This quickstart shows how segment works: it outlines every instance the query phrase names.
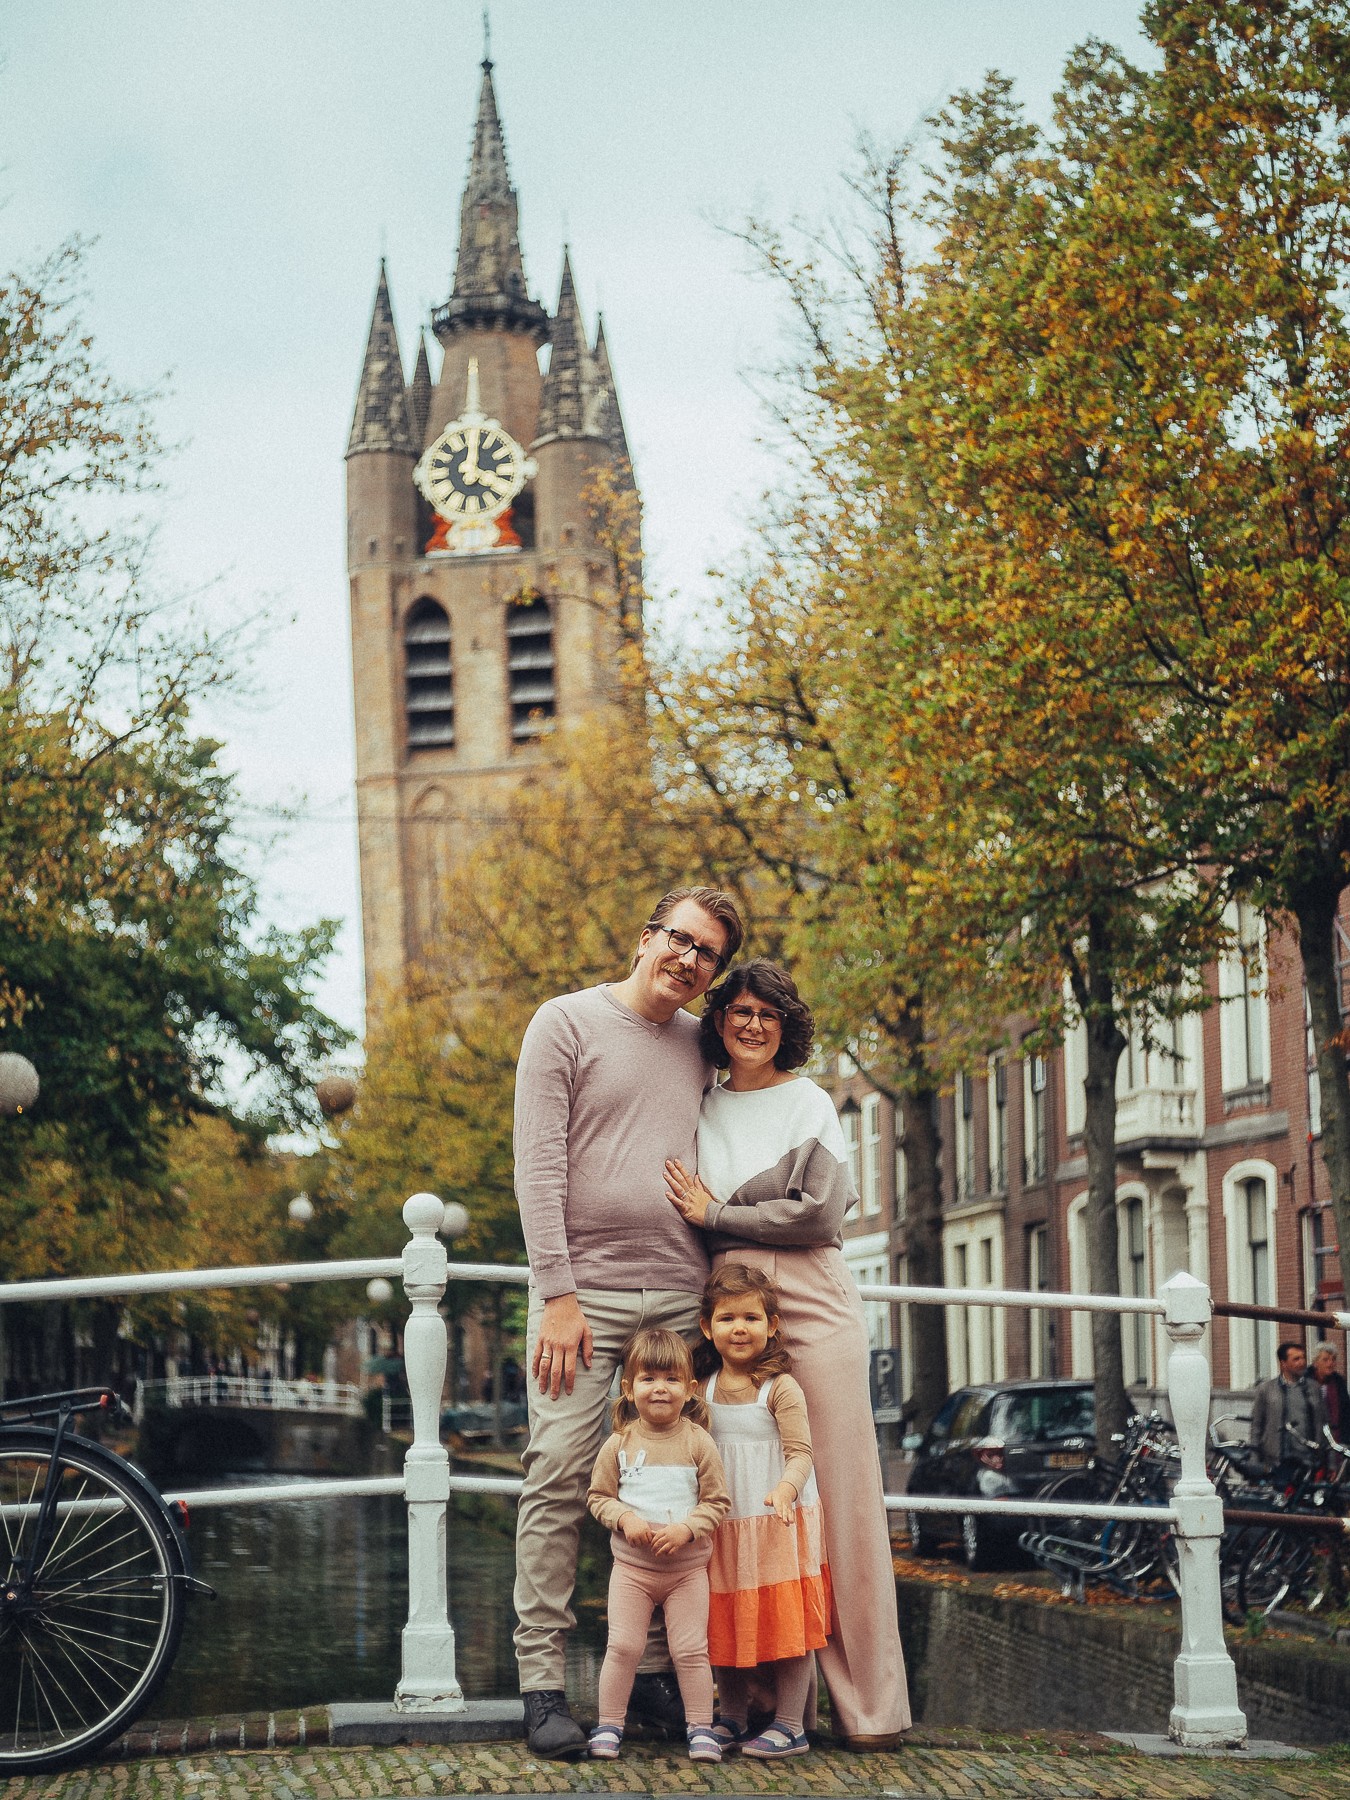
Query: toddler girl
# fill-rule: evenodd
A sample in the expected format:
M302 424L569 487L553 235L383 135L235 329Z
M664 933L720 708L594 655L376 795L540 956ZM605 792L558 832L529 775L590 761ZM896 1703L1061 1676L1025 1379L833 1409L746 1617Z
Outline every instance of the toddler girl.
M698 1351L712 1434L723 1459L731 1501L730 1514L715 1533L710 1571L709 1649L717 1673L720 1707L713 1731L724 1746L764 1760L802 1754L810 1748L803 1726L815 1652L827 1642L831 1617L830 1583L805 1401L779 1337L778 1296L771 1279L759 1269L728 1261L715 1271L704 1290L700 1324L706 1341ZM758 1735L748 1739L749 1673L762 1664L776 1695L774 1722Z
M685 1340L667 1329L642 1329L625 1346L620 1395L613 1408L613 1433L597 1457L587 1501L591 1512L612 1534L614 1561L608 1596L608 1645L599 1680L599 1722L588 1743L592 1757L617 1758L631 1687L655 1606L663 1608L668 1645L685 1708L690 1758L697 1761L720 1762L722 1745L712 1731L713 1683L708 1651L708 1566L713 1532L729 1505L718 1449L701 1423L707 1412L696 1393L692 1358Z

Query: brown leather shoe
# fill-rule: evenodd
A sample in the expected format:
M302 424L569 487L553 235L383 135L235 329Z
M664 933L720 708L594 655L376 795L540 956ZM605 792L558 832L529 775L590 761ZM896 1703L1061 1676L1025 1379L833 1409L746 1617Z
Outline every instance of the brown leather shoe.
M906 1734L903 1730L891 1733L842 1735L842 1742L845 1748L859 1752L897 1749L903 1746Z

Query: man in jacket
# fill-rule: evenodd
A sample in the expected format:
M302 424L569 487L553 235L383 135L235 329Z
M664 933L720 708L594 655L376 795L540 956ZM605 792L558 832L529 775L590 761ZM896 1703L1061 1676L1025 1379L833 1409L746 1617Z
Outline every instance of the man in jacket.
M1278 1481L1301 1471L1317 1457L1324 1443L1322 1432L1326 1418L1321 1391L1317 1383L1308 1376L1306 1352L1301 1345L1289 1340L1278 1345L1279 1375L1259 1383L1254 1391L1249 1442Z

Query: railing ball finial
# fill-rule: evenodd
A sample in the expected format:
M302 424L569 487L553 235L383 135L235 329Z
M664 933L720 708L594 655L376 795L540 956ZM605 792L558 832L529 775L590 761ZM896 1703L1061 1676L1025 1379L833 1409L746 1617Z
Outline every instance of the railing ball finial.
M406 1201L402 1209L402 1216L405 1224L414 1237L433 1236L440 1230L445 1216L445 1207L438 1197L425 1191L413 1195Z

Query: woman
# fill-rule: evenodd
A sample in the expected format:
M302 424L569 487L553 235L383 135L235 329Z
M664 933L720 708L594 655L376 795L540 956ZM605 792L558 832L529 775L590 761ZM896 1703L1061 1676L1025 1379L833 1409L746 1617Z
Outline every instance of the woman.
M733 968L707 996L701 1028L705 1056L731 1075L704 1098L698 1134L699 1177L692 1176L677 1162L666 1163L669 1198L689 1223L709 1231L715 1266L729 1259L763 1268L781 1293L781 1331L807 1402L834 1597L831 1642L817 1654L838 1729L857 1748L889 1747L911 1723L896 1612L892 1562L869 1393L869 1351L861 1302L841 1254L841 1219L854 1198L842 1131L833 1103L823 1089L797 1072L810 1054L814 1023L790 976L774 963L757 959Z

